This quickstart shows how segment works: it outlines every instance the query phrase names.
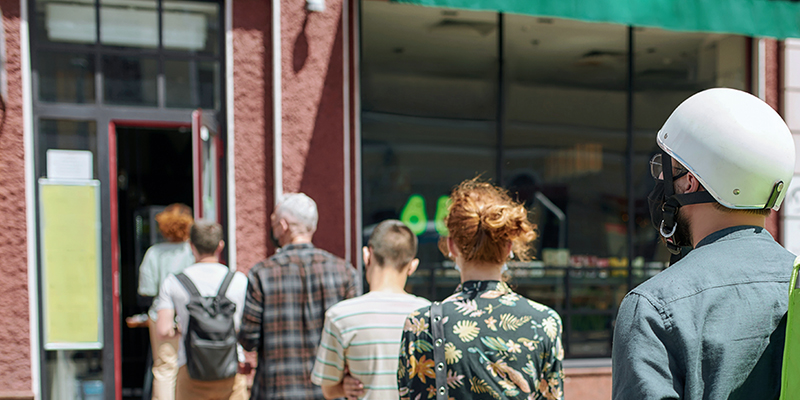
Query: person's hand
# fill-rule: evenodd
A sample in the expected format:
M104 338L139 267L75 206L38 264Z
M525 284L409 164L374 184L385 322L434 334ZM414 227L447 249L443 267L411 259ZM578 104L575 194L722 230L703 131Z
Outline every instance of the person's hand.
M138 314L125 318L126 324L129 328L135 328L148 327L148 318L147 314Z
M345 397L349 400L353 399L356 400L360 397L364 395L363 383L357 379L351 376L348 371L343 380L343 388L345 393Z

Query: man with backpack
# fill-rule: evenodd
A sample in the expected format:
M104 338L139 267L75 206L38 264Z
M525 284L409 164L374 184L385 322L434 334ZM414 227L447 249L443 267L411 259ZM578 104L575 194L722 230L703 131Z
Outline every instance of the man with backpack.
M238 373L239 359L236 336L244 307L247 279L241 272L231 272L227 266L217 263L224 244L221 225L206 221L196 221L190 231L190 243L196 262L177 275L169 275L161 286L155 307L158 311L157 333L163 337L174 337L177 330L181 337L178 355L178 371L176 391L176 400L228 399L243 400L247 398L246 377Z

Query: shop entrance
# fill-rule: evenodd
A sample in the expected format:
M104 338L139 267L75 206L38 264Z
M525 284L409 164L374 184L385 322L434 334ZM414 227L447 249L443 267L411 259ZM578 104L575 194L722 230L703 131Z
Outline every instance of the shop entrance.
M120 255L119 259L120 311L120 335L122 399L148 399L151 380L148 366L151 362L148 330L146 326L130 327L123 321L126 317L145 314L151 300L137 295L139 265L148 247L163 240L153 217L171 203L181 203L193 207L193 182L191 125L153 128L117 126L117 194Z

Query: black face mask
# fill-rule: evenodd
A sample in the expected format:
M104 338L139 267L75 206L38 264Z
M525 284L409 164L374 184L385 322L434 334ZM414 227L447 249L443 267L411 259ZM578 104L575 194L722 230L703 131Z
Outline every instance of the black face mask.
M270 239L275 249L277 249L282 248L278 239L275 235L273 230L271 228L270 231Z
M679 225L678 216L680 207L684 205L713 202L716 200L706 191L683 194L674 194L673 182L689 172L684 172L673 178L672 173L672 158L662 151L663 173L663 179L656 179L656 183L648 198L648 204L652 223L672 254L679 254L682 247L692 247L691 233L685 220Z
M657 180L654 188L648 196L648 202L652 225L659 233L671 254L679 254L682 247L692 246L691 235L685 224L678 224L678 213L680 206L674 207L671 215L664 215L667 201L665 193L665 180ZM675 196L671 196L673 200Z

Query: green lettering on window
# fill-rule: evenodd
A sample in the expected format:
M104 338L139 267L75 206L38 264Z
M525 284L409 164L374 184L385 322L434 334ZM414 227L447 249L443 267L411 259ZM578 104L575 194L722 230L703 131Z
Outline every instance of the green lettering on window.
M414 234L419 235L423 234L426 230L427 226L427 217L425 209L425 203L424 198L420 195L411 195L409 198L400 215L400 220L409 227L409 228Z
M437 206L435 218L435 228L439 235L443 237L449 236L449 231L445 223L445 219L448 214L450 205L450 200L449 196L440 196L437 201Z

